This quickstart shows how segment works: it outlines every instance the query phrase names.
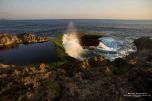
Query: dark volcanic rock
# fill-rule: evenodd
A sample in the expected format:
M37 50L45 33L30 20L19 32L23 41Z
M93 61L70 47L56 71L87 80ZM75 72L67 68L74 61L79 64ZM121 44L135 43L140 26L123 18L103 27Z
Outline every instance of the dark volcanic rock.
M81 45L84 46L98 46L100 41L98 39L103 36L103 33L98 33L96 34L86 34L78 35L80 42Z
M135 46L136 44L137 50L138 51L140 51L144 49L149 50L147 49L152 49L152 40L148 37L141 37L143 38L136 39L134 42Z
M151 39L148 37L141 37L143 38L136 39L134 42L137 48L137 52L136 55L135 53L133 57L137 59L139 62L140 60L140 64L147 66L152 66L152 57L151 59L152 55L152 39Z
M144 97L146 101L150 101L152 93L151 92L152 88L151 84L152 86L152 68L150 67L138 67L140 68L135 68L130 71L129 70L128 77L128 83L133 86L136 90L136 92L142 93L146 93L147 96Z
M130 67L128 63L126 62L127 61L121 58L118 58L116 59L112 62L113 70L115 74L122 74L126 73L129 69Z
M99 45L99 42L98 38L101 38L99 36L85 35L81 37L80 40L80 44L83 46L95 46Z

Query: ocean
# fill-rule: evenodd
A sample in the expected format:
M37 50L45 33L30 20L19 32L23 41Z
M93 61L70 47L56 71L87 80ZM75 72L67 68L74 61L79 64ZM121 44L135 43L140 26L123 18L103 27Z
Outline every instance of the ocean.
M87 20L65 19L63 20L0 20L0 33L4 33L4 32L12 34L18 33L19 34L25 32L34 32L38 34L55 34L56 32L61 33L66 31L67 29L68 24L71 22L73 22L78 31L88 32L89 31L100 31L107 32L107 34L115 35L128 36L148 36L152 36L152 20L92 20L94 19Z
M79 32L86 32L84 33L91 32L104 32L105 34L104 36L99 39L100 41L101 39L102 44L95 48L94 53L97 54L105 56L107 59L114 60L114 59L119 57L123 57L131 53L136 51L136 48L133 43L133 40L144 36L148 36L152 38L152 20L118 20L98 19L99 20L91 19L64 19L60 20L56 19L53 19L49 20L0 20L0 33L19 34L21 34L25 32L32 32L36 33L36 35L40 36L44 36L55 37L59 34L64 34L67 30L67 28L70 22L74 22L73 23L78 33ZM26 47L21 45L15 52L11 50L7 50L7 53L5 50L5 55L4 56L4 51L0 51L0 57L4 59L4 63L14 63L9 59L13 59L13 57L17 57L15 64L22 63L24 62L19 61L23 57L19 57L18 52L20 51L27 50L24 48ZM36 57L39 62L42 57L41 55L40 57ZM32 48L39 47L34 45L30 48L32 52ZM28 57L22 60L27 60L31 61ZM44 62L46 59L46 61L50 58L43 58ZM41 50L42 52L48 49L46 48L43 49L45 50ZM54 55L47 54L51 57ZM9 54L9 58L6 54ZM13 55L11 54L16 54L17 56ZM29 54L25 52L24 54ZM29 62L27 61L27 63L31 63Z

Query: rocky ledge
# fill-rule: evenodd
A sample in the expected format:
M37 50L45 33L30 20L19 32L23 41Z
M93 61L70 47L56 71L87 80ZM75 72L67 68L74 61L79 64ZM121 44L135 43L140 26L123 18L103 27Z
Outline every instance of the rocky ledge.
M6 33L2 34L0 34L0 47L3 47L15 44L19 44L23 43L26 44L33 43L46 42L50 40L46 37L39 37L34 35L36 34L32 33L25 32L24 34L18 35L11 35Z
M98 32L94 33L79 33L78 35L80 42L81 46L98 46L100 41L98 39L104 35L104 34L105 33L101 32L96 33Z
M11 100L15 100L44 101L48 100L51 101L132 101L136 100L143 101L150 101L152 94L151 92L152 88L152 65L148 63L152 63L151 53L147 53L152 51L150 47L142 47L142 50L140 50L141 45L151 41L151 39L145 43L142 38L135 40L137 46L138 52L130 55L124 59L119 58L111 62L103 57L101 56L94 56L88 60L86 59L82 61L77 60L71 57L66 58L69 61L59 66L48 65L46 64L41 64L38 66L28 66L20 67L12 65L0 65L0 100L4 101ZM136 95L130 95L134 93L140 93L145 94L144 96L140 94ZM142 44L138 44L138 42L142 42Z
M134 41L134 42L136 46L138 51L141 51L146 49L147 50L151 50L152 48L152 40L148 37L143 37L141 38L140 38Z
M49 40L47 37L43 37L37 36L33 33L31 33L25 32L22 36L18 37L21 38L23 43L27 44L32 43L40 43L49 41Z

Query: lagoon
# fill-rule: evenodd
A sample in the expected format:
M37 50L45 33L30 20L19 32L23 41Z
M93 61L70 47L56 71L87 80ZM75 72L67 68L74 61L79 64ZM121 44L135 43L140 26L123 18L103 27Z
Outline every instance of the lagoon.
M58 60L56 49L55 45L51 42L47 42L43 43L29 44L28 45L20 44L20 45L10 49L0 50L0 62L6 64L23 65L32 64L54 62Z

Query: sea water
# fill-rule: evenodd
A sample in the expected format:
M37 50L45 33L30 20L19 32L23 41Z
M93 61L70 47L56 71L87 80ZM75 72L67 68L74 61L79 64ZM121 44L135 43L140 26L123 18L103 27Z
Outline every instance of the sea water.
M63 34L67 32L67 27L71 21L75 27L77 31L77 33L82 32L86 33L89 32L104 32L105 34L104 36L100 38L100 42L99 46L95 47L94 52L94 53L105 56L107 59L114 60L114 59L119 57L123 57L131 53L136 51L136 48L133 42L135 38L136 39L144 36L148 36L152 38L152 20L115 20L97 19L99 20L91 19L86 19L88 20L82 19L71 19L57 20L53 19L55 20L0 20L0 33L19 34L21 34L25 32L32 32L36 33L37 36L42 36L57 37L58 34ZM48 61L48 60L52 61L56 54L52 55L55 50L54 48L49 48L51 47L55 47L51 44L46 43L48 44L43 43L42 45L41 43L37 45L39 46L32 45L31 47L28 46L21 46L21 48L16 48L16 53L12 52L12 53L17 55L21 52L23 47L24 47L25 51L21 53L24 57L25 56L30 53L34 53L33 52L32 50L36 47L39 52L32 55L33 57L28 57L26 58L27 64L32 58L34 62L39 62ZM15 61L11 60L14 55L10 55L10 57L9 58L7 54L11 53L10 51L14 51L15 50L11 50L7 51L0 51L0 57L6 58L5 59L5 63L12 63L13 65L13 62L17 64L20 63L24 63L18 60L25 60L22 56L20 59L16 59ZM38 57L40 58L34 60L33 58L35 54ZM50 58L42 58L44 57L50 56ZM47 52L43 53L47 50ZM45 48L41 48L44 47L45 45Z

